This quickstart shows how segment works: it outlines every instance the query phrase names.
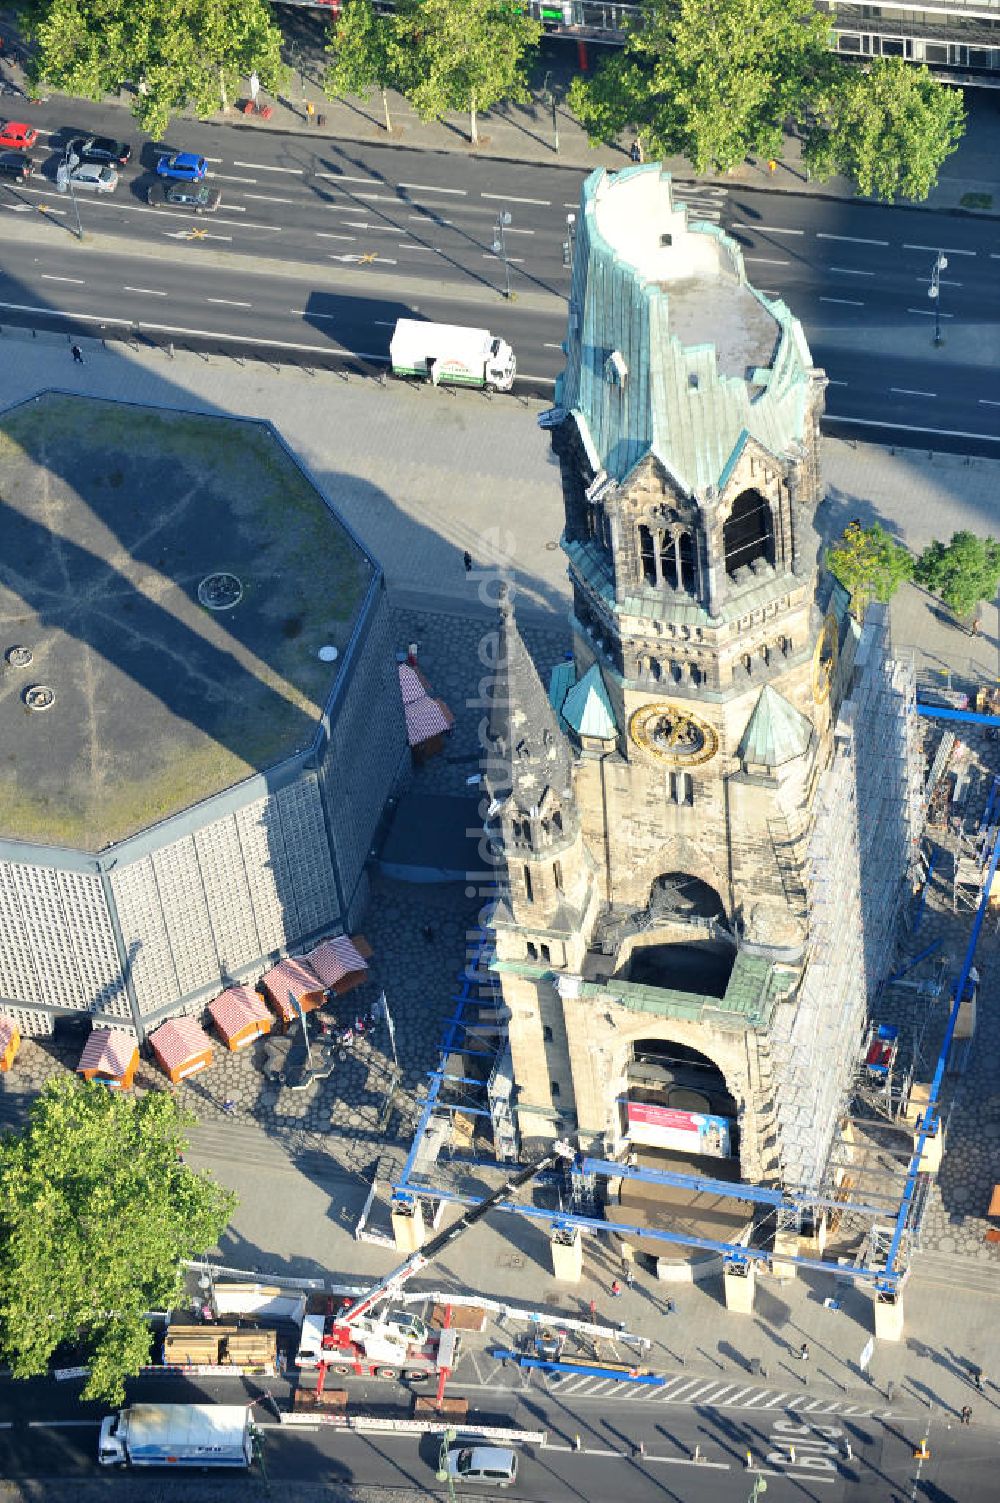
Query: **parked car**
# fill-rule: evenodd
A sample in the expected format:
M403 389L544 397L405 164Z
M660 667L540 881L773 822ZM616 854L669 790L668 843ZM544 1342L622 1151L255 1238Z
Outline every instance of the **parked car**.
M11 178L18 182L23 183L33 174L35 167L33 160L27 153L19 151L5 151L0 154L0 176Z
M505 1447L479 1446L467 1446L448 1450L446 1458L446 1469L449 1477L461 1482L480 1483L489 1486L508 1487L517 1479L517 1457L513 1450Z
M37 144L39 131L25 123L3 120L0 123L0 149L6 148L29 151Z
M76 138L70 141L66 149L66 159L74 157L81 163L95 163L123 167L127 164L131 156L131 146L127 143L112 138L96 136L87 138Z
M166 205L189 209L196 214L215 211L219 206L222 197L221 190L203 183L198 184L175 180L156 180L148 186L146 192L147 202L155 206Z
M57 183L61 188L65 185L106 194L114 191L119 181L118 172L112 167L95 163L83 163L75 166L64 160L57 168Z
M158 176L193 182L201 181L207 174L206 158L189 153L180 152L158 158L156 172Z

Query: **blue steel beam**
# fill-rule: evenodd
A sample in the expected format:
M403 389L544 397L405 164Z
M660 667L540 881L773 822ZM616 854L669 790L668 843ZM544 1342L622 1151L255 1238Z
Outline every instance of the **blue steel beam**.
M926 705L918 699L916 705L916 712L925 718L936 719L975 725L994 727L1000 727L1000 717L976 712Z
M729 1181L720 1181L698 1176L631 1166L609 1161L585 1158L582 1165L582 1173L593 1173L609 1178L627 1178L655 1184L669 1185L691 1190L717 1194L728 1199L738 1199L789 1210L797 1210L819 1206L884 1218L888 1213L886 1205L879 1207L827 1197L786 1193L780 1190Z
M920 1165L926 1142L942 1126L936 1109L959 1012L987 909L993 880L1000 862L1000 835L994 841L982 894L954 993L954 999L921 1124L904 1187L901 1203L888 1253L884 1278L898 1280L895 1264L915 1199L920 1173ZM994 791L999 780L994 779Z

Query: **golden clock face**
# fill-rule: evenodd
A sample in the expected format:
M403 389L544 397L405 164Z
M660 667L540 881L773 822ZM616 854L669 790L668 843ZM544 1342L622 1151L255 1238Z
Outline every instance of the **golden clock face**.
M813 698L816 703L822 703L829 697L837 662L838 650L838 624L834 614L828 614L825 619L814 650L812 680Z
M682 706L658 703L641 707L632 713L630 724L630 735L635 744L657 759L676 765L691 767L708 761L715 755L718 748L718 735L712 727Z

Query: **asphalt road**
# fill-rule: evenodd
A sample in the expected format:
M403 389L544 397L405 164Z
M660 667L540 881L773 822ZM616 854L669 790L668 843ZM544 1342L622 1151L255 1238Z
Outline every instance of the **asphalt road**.
M68 122L64 105L48 104L29 111L43 133L42 172L25 188L0 188L0 233L7 242L0 293L0 321L90 331L138 324L150 338L254 349L279 345L306 359L335 360L348 351L384 364L392 325L401 312L487 326L508 338L518 354L521 388L545 396L560 367L568 277L563 254L582 179L580 171L270 132L250 125L186 126L158 144L140 140L124 111L78 102ZM743 245L749 276L765 291L784 298L803 321L815 359L829 374L828 414L858 433L993 453L1000 442L1000 354L996 286L1000 263L995 221L794 195L680 184L695 213L724 225ZM77 196L83 228L98 239L80 246L73 237L74 207L53 183L58 150L75 133L99 129L127 134L135 157L111 197ZM185 211L150 208L144 198L157 154L168 147L205 153L223 201L218 213L195 220ZM937 307L943 343L935 345L935 303L927 296L937 251L947 255ZM494 248L498 211L512 215L505 233L506 264ZM515 301L503 297L508 269Z
M631 1391L628 1403L619 1393L582 1399L556 1394L537 1382L474 1397L478 1421L546 1432L546 1441L523 1448L517 1485L506 1496L538 1503L614 1498L622 1503L645 1503L658 1496L673 1503L716 1503L747 1498L756 1476L763 1475L776 1503L816 1499L837 1503L904 1503L911 1499L988 1503L996 1497L995 1472L1000 1450L1000 1430L984 1424L962 1428L951 1416L883 1413L861 1416L831 1412L824 1400L795 1396L797 1408L720 1405L695 1400L664 1406ZM267 1472L274 1479L376 1486L419 1495L444 1491L436 1480L437 1440L396 1433L350 1434L317 1425L304 1430L280 1425L272 1405L265 1401L255 1411L264 1431ZM96 1439L102 1408L78 1404L79 1384L42 1382L20 1385L0 1383L0 1465L5 1478L39 1480L38 1496L66 1497L73 1481L96 1476ZM176 1377L148 1378L130 1386L130 1397L149 1400L242 1402L268 1389L283 1408L287 1405L287 1384ZM390 1401L399 1415L407 1414L405 1390L380 1383L369 1397L387 1414ZM912 1454L926 1432L931 1458L920 1462ZM238 1474L228 1480L230 1495L239 1498L242 1485Z

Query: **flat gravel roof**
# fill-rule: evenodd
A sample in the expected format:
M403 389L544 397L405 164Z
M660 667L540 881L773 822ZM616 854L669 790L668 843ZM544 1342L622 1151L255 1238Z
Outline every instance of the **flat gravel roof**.
M373 569L370 562L266 425L48 393L0 418L0 838L97 851L310 745L340 664L317 656L324 645L344 651Z

